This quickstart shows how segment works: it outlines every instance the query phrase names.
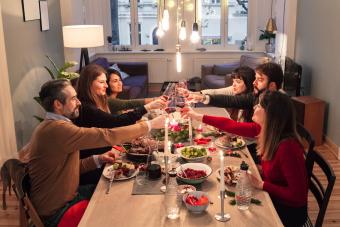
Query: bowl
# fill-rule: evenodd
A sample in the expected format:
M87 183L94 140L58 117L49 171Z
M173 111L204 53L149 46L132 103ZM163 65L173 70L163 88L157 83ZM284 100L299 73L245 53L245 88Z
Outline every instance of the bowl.
M196 191L196 188L194 186L185 184L183 185L178 185L177 193L179 200L182 200L184 195L190 192L195 191Z
M194 145L190 146L187 146L179 148L177 148L177 152L179 153L181 158L182 158L188 162L202 162L206 158L208 154L208 150L202 146ZM184 151L189 149L205 149L205 155L203 155L195 157L188 157L183 154Z
M190 212L196 213L200 213L206 210L208 207L210 203L210 201L209 197L207 193L202 191L193 191L188 193L183 196L183 201L185 204L187 208ZM187 202L187 197L191 195L199 199L200 198L203 196L205 196L207 199L206 203L201 205L192 205Z
M199 184L203 182L210 174L211 176L212 171L211 167L205 164L201 163L188 163L180 165L176 168L177 176L178 179L183 182L189 184ZM187 178L180 175L182 175L182 171L184 171L189 168L195 170L200 170L205 171L206 175L206 176L199 178Z

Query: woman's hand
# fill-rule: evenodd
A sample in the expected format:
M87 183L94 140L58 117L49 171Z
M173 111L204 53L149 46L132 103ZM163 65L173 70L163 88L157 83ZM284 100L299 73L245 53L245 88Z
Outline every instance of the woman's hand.
M260 179L253 175L252 173L248 172L247 173L248 177L252 185L256 188L261 190L263 189L263 185L265 183L261 180L263 179Z
M108 163L113 164L115 162L116 158L116 157L115 153L111 150L103 154L99 155L99 159L100 163Z
M191 101L195 103L202 102L204 101L204 96L205 96L204 94L196 93L190 93L187 98L187 100L193 100Z
M149 120L150 125L151 129L160 129L165 127L165 122L166 116L164 115L160 115L162 116L159 116L151 120Z
M203 114L200 114L196 112L192 109L187 107L185 107L181 109L181 116L185 118L188 118L189 117L196 120L201 122L203 118Z
M166 99L165 101L163 97L159 98L154 100L155 101L149 102L150 103L144 105L144 107L145 107L147 111L149 111L153 109L163 109L165 108L167 104Z

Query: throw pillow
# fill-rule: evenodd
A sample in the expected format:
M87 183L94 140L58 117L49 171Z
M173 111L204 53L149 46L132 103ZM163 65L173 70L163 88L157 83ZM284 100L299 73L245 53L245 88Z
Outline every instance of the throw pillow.
M114 69L120 72L122 80L124 80L129 77L129 74L125 73L126 72L121 71L117 64L115 64L113 65L108 68Z

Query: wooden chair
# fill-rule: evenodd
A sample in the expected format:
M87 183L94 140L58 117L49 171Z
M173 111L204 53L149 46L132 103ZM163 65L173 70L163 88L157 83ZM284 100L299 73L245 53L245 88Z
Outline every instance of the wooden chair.
M309 177L309 189L315 197L319 207L319 212L314 226L318 227L322 226L323 221L326 211L331 194L335 183L336 177L332 168L327 161L321 156L319 152L313 150L309 151L306 157L306 163L307 173ZM322 185L320 181L313 173L313 168L316 163L320 168L327 178L327 183L326 188Z
M29 176L26 172L18 176L17 179L13 179L13 189L19 201L20 222L20 226L25 226L23 227L30 226L43 227L44 225L33 205L29 197L30 183Z
M297 132L301 138L301 139L305 140L308 144L307 152L304 153L307 155L307 153L313 150L315 145L315 141L313 137L309 132L302 124L298 123L296 128L297 130Z

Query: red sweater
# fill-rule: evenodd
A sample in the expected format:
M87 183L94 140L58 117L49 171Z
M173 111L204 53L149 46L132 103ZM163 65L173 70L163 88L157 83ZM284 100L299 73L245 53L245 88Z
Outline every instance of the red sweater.
M291 138L281 141L275 154L272 160L264 161L261 162L263 173L263 180L264 182L263 189L270 194L271 198L288 206L297 207L301 207L307 205L308 185L308 180L305 165L304 152L303 148L296 139ZM228 132L247 137L254 137L258 135L261 129L259 125L253 122L247 123L237 122L227 118L221 117L208 116L204 115L203 122Z

